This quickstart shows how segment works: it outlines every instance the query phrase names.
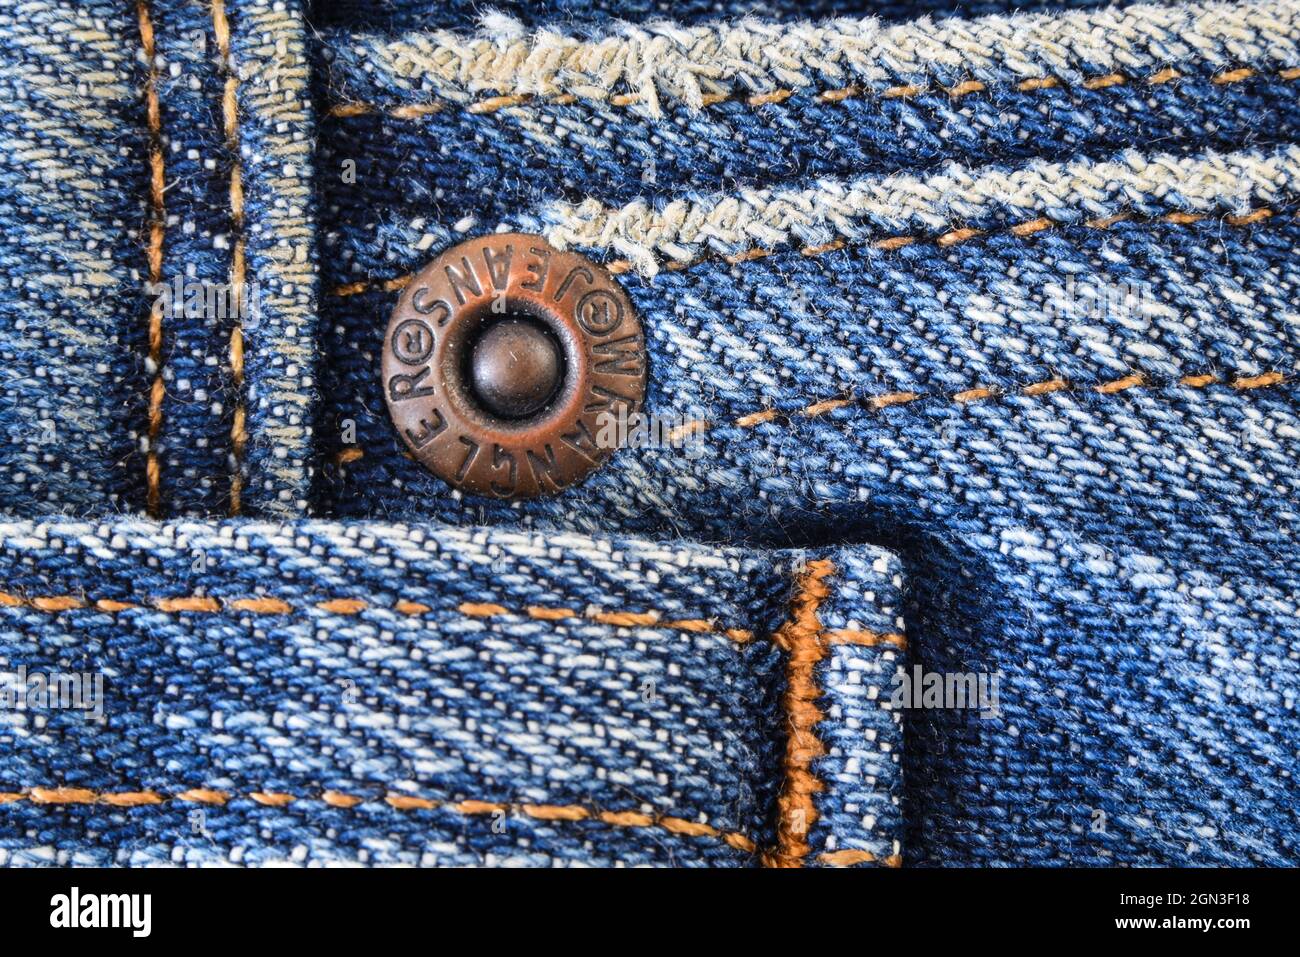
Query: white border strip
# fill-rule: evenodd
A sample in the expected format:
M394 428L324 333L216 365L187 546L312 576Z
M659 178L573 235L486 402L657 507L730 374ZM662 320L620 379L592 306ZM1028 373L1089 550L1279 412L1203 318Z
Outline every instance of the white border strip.
M585 39L544 30L529 34L508 17L489 16L480 35L464 37L445 31L410 33L394 38L367 36L347 39L334 51L342 74L369 74L376 84L398 96L416 99L441 98L464 103L484 94L571 96L596 100L632 93L639 108L660 116L665 100L701 109L708 95L854 83L870 88L909 83L951 83L973 78L989 84L1056 77L1071 83L1116 70L1137 73L1198 63L1220 68L1300 65L1300 2L1296 0L1255 0L1161 5L1142 4L1093 10L885 24L873 18L840 19L818 24L753 22L683 27L668 22L619 26L607 36Z
M1241 214L1300 195L1300 146L1292 145L1275 150L1182 156L1129 151L1110 161L1035 162L1019 169L950 167L924 177L904 174L848 180L822 179L803 189L759 189L674 201L657 208L641 199L621 207L607 207L592 199L578 204L555 203L541 212L544 235L555 247L615 252L631 261L638 273L654 276L664 259L688 263L708 252L732 254L756 247L769 249L789 244L820 245L834 240L863 241L913 233L931 234L959 223L994 221L1011 225L1039 217L1069 223L1128 213L1150 217L1172 212Z

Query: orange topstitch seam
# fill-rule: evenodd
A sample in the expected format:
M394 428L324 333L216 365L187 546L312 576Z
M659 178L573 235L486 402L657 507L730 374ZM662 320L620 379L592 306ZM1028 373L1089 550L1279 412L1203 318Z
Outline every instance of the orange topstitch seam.
M785 701L790 730L786 760L786 780L778 804L780 819L777 845L761 857L765 866L802 866L809 852L806 835L818 816L811 797L823 787L810 771L811 760L825 751L813 732L822 715L814 702L819 695L813 672L831 644L907 647L904 635L859 629L823 629L817 617L821 601L829 592L823 581L835 572L830 561L813 561L802 572L793 601L791 618L772 638L787 655L788 690ZM515 813L545 821L596 821L615 826L660 828L679 835L717 838L736 849L755 854L757 845L744 834L669 815L603 811L579 805L544 805L473 801L449 802L391 793L380 800L328 790L314 799L281 792L250 792L244 796L261 805L279 807L311 800L346 809L381 801L398 810L444 809L463 814ZM17 792L0 792L0 804L26 801L41 805L101 804L123 808L154 806L172 800L222 806L235 797L225 790L192 788L169 797L155 791L105 792L65 787L36 787ZM713 631L739 642L752 641L753 632L737 629L716 629L705 619L662 620L656 612L578 612L571 608L530 606L522 614L541 621L580 618L623 627L663 627L695 632ZM0 606L27 606L50 613L91 607L73 595L23 599L0 591ZM829 866L852 866L866 863L901 864L897 855L881 860L867 850L848 849L820 854L818 860ZM207 595L157 600L153 607L174 612L214 612L223 609L222 602ZM279 599L257 598L230 600L229 608L258 613L288 613L293 608ZM492 603L462 603L457 610L468 617L482 619L518 613ZM369 605L358 599L334 599L315 606L337 614L357 614ZM116 612L138 607L135 603L103 600L93 604L97 611ZM402 600L393 610L416 616L432 610L428 605Z
M240 795L210 788L194 788L168 796L152 790L111 792L99 792L89 789L65 787L35 787L17 792L0 792L0 805L23 802L44 806L101 805L126 809L158 806L172 801L220 806L242 797L266 807L285 807L298 804L322 803L331 807L349 810L365 805L384 804L398 811L441 810L467 816L514 814L549 823L591 821L616 827L658 828L679 836L719 839L734 849L751 854L758 850L754 841L742 832L721 829L709 824L671 815L658 815L637 811L609 811L583 805L560 805L513 803L476 800L444 801L391 792L380 798L371 798L335 791L326 791L313 797L302 797L288 793L255 791ZM818 859L830 866L850 866L878 861L875 855L863 850L842 850L822 854ZM898 859L895 855L882 862L890 866L898 866Z
M824 717L816 702L820 695L814 669L828 654L819 612L822 601L830 594L827 581L836 571L830 560L809 561L796 581L789 618L774 635L774 641L786 654L787 689L783 700L788 732L784 762L785 779L778 800L777 845L764 855L764 864L776 867L802 867L810 851L807 837L818 818L814 795L825 787L811 769L813 760L827 752L816 734L816 726Z
M234 237L230 274L231 280L231 302L243 303L246 278L246 247L244 203L238 110L239 77L232 60L230 26L223 0L212 0L211 9L215 37L226 75L222 104L223 128L231 165L229 193L231 218ZM231 430L232 466L229 515L236 516L242 513L243 457L247 439L244 394L244 341L241 309L236 309L236 319L230 334L229 351L232 390L236 398Z
M945 398L960 405L964 405L1018 395L1029 397L1039 397L1061 392L1093 391L1103 395L1112 395L1131 390L1148 390L1154 385L1139 373L1089 386L1074 386L1062 379L1056 378L1028 384L1017 389L986 387L969 388L947 395L906 391L820 400L790 412L768 409L740 416L728 423L716 423L701 419L690 421L670 431L667 437L673 441L704 433L728 424L739 428L750 429L766 423L781 422L788 426L794 418L814 419L839 409L860 404L873 411L930 399ZM1278 385L1286 380L1286 375L1276 370L1258 374L1225 379L1213 374L1194 374L1182 376L1176 383L1181 386L1198 390L1216 384L1225 384L1238 391L1249 391Z
M381 803L400 811L434 810L441 809L468 816L512 813L547 822L593 821L617 827L658 828L680 836L716 838L738 850L753 854L755 848L753 841L743 833L719 829L709 824L669 815L655 815L637 811L608 811L582 805L517 804L474 800L444 801L390 792L382 798L370 798L334 791L326 791L318 796L305 798L282 792L252 792L237 796L225 791L203 788L191 789L169 796L150 790L127 792L101 792L80 788L37 788L17 792L0 792L0 804L26 801L37 805L105 805L121 808L156 806L174 801L221 806L238 797L244 797L264 806L279 807L305 803L322 803L335 808L348 809Z
M1137 373L1093 385L1076 385L1059 378L1040 381L1013 388L1001 387L971 387L948 394L907 391L861 395L850 394L831 399L818 400L800 408L786 412L771 408L745 414L722 424L698 418L668 431L669 441L677 441L727 426L749 429L768 423L777 423L789 428L796 419L815 419L839 409L859 405L873 412L921 401L947 399L962 406L1014 396L1041 397L1056 393L1072 393L1092 391L1102 395L1113 395L1131 390L1148 391L1157 386ZM1178 378L1176 385L1200 390L1211 385L1226 385L1241 393L1277 385L1287 381L1287 375L1277 370L1226 379L1210 373L1190 374ZM363 450L353 448L337 456L340 463L356 461L364 456ZM400 449L403 457L411 458L410 453Z
M828 656L830 646L838 642L844 630L826 630L820 619L821 604L831 594L828 582L837 572L831 560L809 561L796 580L789 617L772 639L786 654L787 689L783 701L789 731L784 762L785 778L778 800L777 844L761 856L766 867L798 868L804 866L811 850L807 838L819 818L814 796L826 788L812 768L813 761L827 752L815 729L825 716L816 702L823 695L816 678L816 667ZM844 849L821 853L816 860L826 865L838 867L872 863L892 867L901 866L901 857L897 854L882 858L864 849ZM904 649L906 642L902 635L890 635L888 643Z
M25 607L48 613L88 610L114 614L144 608L170 613L246 613L258 615L285 615L312 608L336 615L353 616L371 609L390 610L413 618L434 611L433 605L402 599L390 606L381 606L358 598L338 598L322 600L299 608L281 599L270 597L221 598L201 595L151 598L138 601L103 599L92 601L73 594L26 596L0 591L0 607ZM665 629L702 634L717 634L738 643L752 642L756 636L752 630L720 626L714 620L702 618L677 619L666 617L658 610L604 610L595 608L579 611L573 608L532 605L517 611L498 604L464 602L457 606L457 612L468 618L524 617L542 621L584 620L616 627ZM906 647L906 638L900 634L880 633L865 629L843 629L827 633L830 643L867 646L890 645L901 648Z
M146 117L149 136L148 157L150 178L147 259L149 287L156 290L162 282L163 250L165 234L165 175L154 29L148 0L137 0L137 15L143 54L147 67L145 91ZM147 364L154 375L149 395L146 458L146 505L149 516L156 518L161 517L161 479L158 452L158 442L162 427L165 389L163 371L163 303L156 299L150 306Z

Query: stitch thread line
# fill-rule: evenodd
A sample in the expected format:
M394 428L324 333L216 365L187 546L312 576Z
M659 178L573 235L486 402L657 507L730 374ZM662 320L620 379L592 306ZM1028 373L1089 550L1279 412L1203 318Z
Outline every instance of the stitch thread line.
M419 617L436 610L428 604L402 599L389 608L355 598L330 598L299 608L281 599L261 596L226 598L198 595L153 598L136 601L108 599L89 600L74 594L22 596L0 590L0 607L23 608L49 613L85 610L113 614L143 609L172 613L247 613L257 615L287 615L312 608L334 615L354 616L368 610L389 610L408 617ZM719 635L738 643L752 642L756 637L752 630L719 626L711 618L672 619L653 609L640 611L589 609L583 612L567 607L529 606L521 611L513 611L497 604L465 602L456 607L465 618L480 619L514 616L543 621L583 620L618 627L635 628L640 627ZM865 631L844 631L839 640L843 643L867 644L893 641L898 636L880 635Z
M143 55L147 65L145 92L146 118L148 131L149 213L147 257L149 289L156 289L161 284L165 233L165 175L154 29L148 0L137 0L137 15ZM149 393L146 460L146 509L151 518L161 518L161 480L158 446L162 427L165 390L163 371L163 315L162 302L151 301L149 318L147 368L154 376Z
M1075 385L1058 378L1031 383L1016 389L996 387L972 387L948 395L902 391L864 396L849 395L832 399L818 400L801 408L786 412L770 408L740 416L727 423L717 423L702 419L693 420L668 432L669 441L678 441L726 426L751 429L770 422L792 426L795 419L814 419L839 409L858 405L872 412L920 401L945 399L964 405L1018 396L1040 397L1056 393L1071 394L1090 391L1107 396L1130 390L1148 390L1178 386L1194 389L1203 389L1212 385L1225 385L1239 392L1246 392L1285 383L1287 375L1276 370L1253 375L1225 378L1212 374L1188 374L1169 384L1156 383L1137 373L1093 385ZM347 461L355 461L365 454L359 448Z
M891 855L882 859L870 851L858 849L845 849L826 853L819 855L819 861L829 866L836 867L848 867L868 863L880 863L887 867L896 868L902 866L902 857L897 854Z
M528 606L522 612L514 612L496 603L467 603L458 606L458 611L467 616L477 618L491 618L521 614L536 620L553 621L582 619L620 627L650 627L708 634L719 634L739 643L751 642L755 637L753 631L736 628L719 628L710 619L687 619L665 620L657 610L637 612L592 610L582 613L567 607Z
M930 242L945 249L975 240L1007 235L1023 239L1042 232L1072 227L1080 227L1093 230L1107 230L1120 223L1129 222L1141 225L1190 225L1216 218L1215 214L1173 212L1156 217L1145 217L1123 214L1076 223L1061 222L1042 217L1014 224L999 230L984 230L967 227L955 229L935 236L903 235L862 242L839 239L820 245L798 248L800 255L811 258L846 249L868 249L890 252L909 246ZM686 261L667 260L663 262L663 269L670 272L684 271L706 263L720 261L730 265L738 265L767 258L785 252L788 248L766 248L757 247L730 254L711 253ZM1243 227L1266 221L1278 214L1275 210L1260 207L1245 214L1223 216L1222 221L1228 226ZM637 265L630 260L621 259L608 262L605 267L615 276L633 272Z
M223 128L231 165L229 193L232 228L234 235L231 266L231 297L234 302L243 302L243 292L246 279L246 243L241 148L238 121L238 73L232 58L230 27L224 0L212 0L211 11L215 37L226 75L222 102ZM229 514L236 517L242 513L243 459L247 439L244 394L244 347L242 310L237 310L229 341L229 358L231 370L231 384L235 399L231 431L232 465Z
M802 867L810 851L808 836L818 817L813 796L825 788L811 769L812 761L826 752L814 729L824 716L816 703L821 693L816 683L815 668L827 653L823 627L818 617L821 603L830 593L826 582L835 572L834 564L827 560L810 561L796 581L789 619L778 630L773 640L786 654L787 689L783 701L788 727L788 733L784 763L785 779L778 801L777 844L763 857L765 865L775 867Z
M74 805L104 805L120 808L135 808L177 802L222 806L241 797L266 807L286 807L293 804L322 803L335 808L351 809L366 805L383 804L398 811L443 810L466 816L513 814L549 823L591 821L616 827L657 828L681 836L719 839L735 849L751 854L756 849L753 841L743 833L719 829L709 824L669 815L657 815L633 811L606 811L582 805L550 805L477 801L443 801L390 792L382 798L371 798L334 791L326 791L315 797L305 798L282 792L251 792L239 795L206 788L191 789L170 796L153 791L103 792L80 788L60 787L56 788L32 788L17 792L0 792L0 804L27 802L39 805L67 806Z
M0 607L27 608L48 613L89 610L112 614L145 608L168 613L205 613L240 612L258 615L286 615L302 610L281 599L268 597L222 598L198 595L155 598L139 602L105 599L90 601L83 597L71 594L24 597L0 590ZM581 612L569 607L529 606L521 611L513 611L498 604L464 602L456 610L466 618L483 619L513 616L542 621L562 621L583 620L617 627L662 629L723 636L739 644L753 642L756 636L753 630L719 626L712 618L670 619L657 610L638 611L589 609ZM876 632L864 629L842 629L827 632L826 638L830 643L866 646L890 645L905 649L906 637L900 634ZM330 614L350 616L381 607L360 599L338 598L316 602L311 606ZM392 611L410 617L422 616L435 609L427 604L401 599L391 607Z
M335 104L328 111L328 116L344 119L359 116L382 114L399 120L415 120L459 106L468 113L480 116L527 106L564 106L582 102L625 108L645 105L645 97L640 94L555 94L507 93L489 97L467 104L460 104L453 100L439 100L426 103L392 104L349 102ZM911 99L927 95L945 95L955 99L999 88L971 78L953 86L901 84L874 91L859 84L821 91L814 96L820 103L837 104L874 96L884 99ZM1135 84L1158 86L1185 78L1186 74L1170 67L1145 77L1133 77L1115 72L1084 79L1077 85L1090 91ZM728 93L706 93L701 96L701 107L737 102L753 108L782 103L802 91L795 88L781 88L761 93L748 93L739 90ZM1273 76L1285 82L1300 79L1300 68L1289 68L1270 73L1243 66L1214 75L1210 81L1217 86L1225 86L1262 76ZM1062 77L1048 76L1023 80L1006 88L1022 92L1037 92L1053 89L1067 89L1072 85Z
M931 242L944 249L975 240L1007 235L1022 239L1047 231L1073 227L1094 230L1107 230L1120 223L1129 222L1141 225L1190 225L1217 218L1230 227L1244 227L1264 222L1279 216L1278 210L1259 208L1244 214L1219 217L1215 214L1175 212L1156 217L1143 217L1125 214L1073 223L1042 218L1021 222L996 231L961 227L938 235L901 235L877 240L856 242L839 239L821 245L798 248L800 255L811 258L846 249L868 249L889 252L909 246ZM788 248L753 248L733 254L710 254L687 261L665 261L662 266L666 272L684 271L709 262L720 262L737 265L770 257L794 249ZM415 278L413 274L379 281L364 280L338 285L331 290L331 296L348 297L373 291L392 292L405 288ZM603 265L613 276L634 272L636 266L630 259L615 259Z
M925 393L906 391L860 396L850 393L842 397L815 401L801 408L786 412L770 408L736 417L726 424L699 419L688 422L670 431L666 438L675 442L724 427L751 429L766 423L777 423L791 428L795 419L815 419L839 409L856 405L873 412L914 402L947 399L961 406L1019 396L1036 398L1056 393L1074 394L1089 391L1108 396L1131 390L1150 390L1178 386L1194 389L1203 389L1212 385L1224 385L1243 393L1284 383L1288 375L1275 371L1226 379L1213 374L1187 374L1172 383L1153 382L1138 373L1094 385L1075 385L1058 378L1031 383L1014 389L998 387L974 387L947 394ZM364 457L364 450L354 449L345 461L351 462ZM409 453L402 451L403 457L413 460Z
M857 405L874 411L924 400L941 398L938 394L902 391L861 397L853 396L817 401L791 412L768 409L738 417L727 424L744 429L751 429L763 424L776 422L789 426L795 418L814 419L839 409ZM1040 397L1056 393L1073 393L1089 391L1108 396L1131 390L1149 390L1157 386L1140 374L1131 375L1090 386L1074 386L1059 378L1032 383L1015 390L987 387L968 388L946 397L951 401L963 406L1015 396ZM1226 385L1239 392L1243 392L1270 387L1286 381L1286 375L1276 370L1255 375L1224 379L1212 374L1194 374L1181 377L1176 384L1187 388L1202 389L1215 384ZM686 423L669 433L669 440L676 441L716 429L720 424L701 419Z
M254 791L239 796L213 789L194 788L169 796L153 791L98 792L90 789L64 787L46 788L37 787L15 792L0 792L0 805L25 802L41 806L72 806L101 805L124 809L160 806L173 801L222 807L241 796L265 807L277 808L306 803L322 803L333 808L350 810L361 806L383 804L398 811L443 810L466 816L513 814L548 823L590 821L616 827L639 828L659 828L675 835L719 839L734 849L753 854L758 849L754 841L742 832L724 830L705 823L671 815L655 815L637 811L608 811L581 805L553 805L495 802L476 800L442 801L395 793L377 799L328 790L317 796L304 798L289 793ZM901 857L894 855L882 860L867 850L847 849L821 854L818 859L829 866L840 867L879 862L891 867L901 866Z

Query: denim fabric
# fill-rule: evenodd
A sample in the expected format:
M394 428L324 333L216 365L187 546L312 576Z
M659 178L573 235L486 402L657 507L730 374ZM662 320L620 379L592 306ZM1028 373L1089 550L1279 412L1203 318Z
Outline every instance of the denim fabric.
M373 349L374 301L392 297L381 280L397 279L464 234L524 228L611 262L644 317L651 349L649 409L685 415L703 436L696 459L662 448L623 456L572 493L518 507L450 496L397 450L381 418L371 363L327 362L338 419L355 418L361 447L331 474L330 506L340 514L438 514L444 521L537 522L764 543L877 541L902 553L912 587L905 613L914 657L933 670L1003 673L1002 716L988 721L948 709L905 712L905 857L914 863L1295 863L1298 832L1289 761L1295 747L1294 499L1296 255L1294 131L1300 10L1281 3L1147 8L1037 20L1006 46L943 45L928 25L903 26L828 68L816 42L794 52L806 69L732 40L753 59L710 78L722 101L692 106L690 84L632 57L642 74L623 74L615 41L608 74L549 73L508 57L459 70L457 44L428 34L341 40L326 51L332 93L346 106L324 122L323 168L348 155L374 158L375 175L338 194L323 267L337 357ZM1141 310L1098 316L1051 309L1069 283L1141 289ZM1014 24L947 26L954 37L1014 35ZM489 100L511 78L535 98L499 105ZM679 58L660 54L676 70L712 42L705 28ZM650 73L657 97L611 103ZM912 63L878 51L886 42L911 51Z
M143 434L147 391L140 386L146 374L146 324L122 322L123 316L140 314L140 287L146 267L139 229L147 181L145 108L138 89L135 61L140 41L131 42L134 14L120 3L0 10L0 80L4 165L0 194L5 227L0 232L0 259L3 263L4 382L0 389L0 416L4 438L0 461L0 495L7 510L27 515L67 509L137 509L144 504L144 472L133 454Z
M175 0L145 4L153 61L147 62L138 12L120 4L37 3L6 19L1 37L13 86L5 102L11 171L5 176L6 260L13 266L7 290L6 353L13 360L3 401L9 438L0 465L6 504L17 511L118 509L194 515L303 513L311 475L316 340L310 204L311 138L302 19L283 4L246 4L222 48L213 8ZM202 282L250 286L249 315L202 315L187 291ZM231 89L239 106L228 114L223 100ZM156 125L143 88L152 85Z
M170 313L161 320L163 360L149 370L164 384L162 396L149 396L158 421L150 439L166 481L157 480L157 514L223 514L229 507L230 438L237 399L229 374L228 344L237 316L203 316L197 308L186 309L185 286L177 297L173 277L180 276L184 282L218 284L229 283L234 246L229 193L232 158L226 151L221 119L225 77L211 66L215 40L207 36L211 16L203 7L180 0L152 4L151 10L159 75L160 143L166 184L164 207L165 226L159 280L172 287L165 294ZM139 306L138 316L149 306Z
M13 591L0 595L3 671L102 672L106 688L102 722L77 712L3 711L5 803L0 845L4 863L330 862L467 864L473 862L747 864L774 842L770 829L783 745L779 709L786 657L769 637L786 616L793 561L811 558L630 540L377 524L17 523L0 526L0 569ZM837 630L847 623L893 628L900 570L884 551L833 556L827 621L848 656L828 663L838 689L824 726L846 728L824 757L843 775L860 768L895 782L901 732L870 707L871 738L850 732L856 699L885 687L898 649L854 647ZM841 850L897 852L898 808L884 806L870 829L854 814L825 813L813 829L818 854Z
M333 0L315 5L311 19L319 27L343 26L355 30L381 30L388 32L422 29L466 29L496 13L530 26L579 31L620 21L635 23L665 21L690 24L747 17L783 22L868 14L886 19L907 20L930 14L938 16L960 13L967 16L1003 13L1026 8L1065 8L1103 6L1104 0L964 0L545 0L541 1L507 0L487 5L471 0Z
M299 516L308 508L316 452L311 436L317 397L316 382L318 323L313 202L312 109L308 91L307 27L302 18L302 3L277 1L240 3L230 19L230 71L237 75L238 122L229 127L237 137L242 161L247 271L261 285L257 320L246 332L247 430L244 484L248 515Z
M1297 749L1297 306L1300 296L1300 6L1293 0L1141 4L930 3L508 4L483 22L472 3L143 3L156 52L151 64L138 10L41 2L0 21L8 162L1 173L5 381L0 391L0 670L103 672L110 700L102 724L74 712L0 711L0 853L5 863L382 863L947 865L1298 864ZM688 448L624 448L580 486L521 504L455 492L407 457L386 416L379 375L383 329L405 277L459 240L503 230L532 232L607 264L639 310L649 351L648 412L679 417ZM242 319L157 317L141 287L152 274L257 283L260 311ZM997 713L894 706L890 692L911 668L1000 677ZM1099 311L1087 291L1124 293Z

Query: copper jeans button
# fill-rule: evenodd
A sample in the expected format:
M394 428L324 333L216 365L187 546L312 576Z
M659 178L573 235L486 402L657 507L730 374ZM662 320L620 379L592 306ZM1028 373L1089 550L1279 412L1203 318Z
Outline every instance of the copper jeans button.
M580 481L616 450L601 437L627 434L627 430L602 428L609 418L640 412L646 387L646 352L642 327L624 291L604 269L578 254L554 250L537 236L500 234L465 241L425 266L402 292L386 331L382 364L386 402L398 433L416 459L449 483L468 492L506 498L524 498L557 491Z

